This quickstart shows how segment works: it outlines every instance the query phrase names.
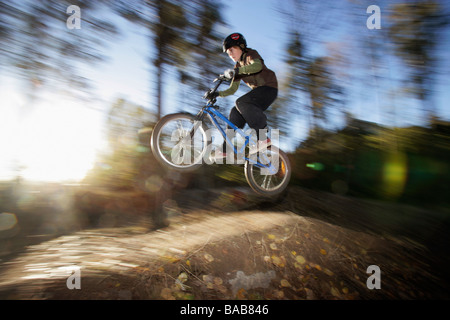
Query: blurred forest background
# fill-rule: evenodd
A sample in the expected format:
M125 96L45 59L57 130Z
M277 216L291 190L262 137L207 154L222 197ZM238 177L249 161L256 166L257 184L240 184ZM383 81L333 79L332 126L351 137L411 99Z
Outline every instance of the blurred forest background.
M289 0L281 3L266 1L273 11L273 19L285 20L285 38L289 40L283 47L284 54L277 57L280 91L278 99L267 112L271 127L281 129L281 139L289 140L289 152L293 168L292 184L339 194L404 202L428 206L449 204L450 184L450 122L438 112L436 80L448 75L449 6L443 1L327 1ZM149 64L143 67L149 74L148 94L150 105L140 105L121 96L106 108L98 110L105 118L104 135L107 145L80 183L122 192L135 191L154 194L160 192L168 179L179 181L183 179L165 171L154 160L149 145L151 130L158 119L169 112L166 103L170 96L176 100L179 110L196 112L203 102L201 98L217 74L230 67L230 62L220 49L223 38L233 31L246 32L235 25L230 25L222 13L228 1L196 0L185 1L173 0L114 0L84 1L43 0L39 1L0 1L0 73L21 81L28 106L22 109L24 116L39 98L42 90L58 92L76 99L86 107L96 101L96 85L86 74L109 60L105 48L124 36L117 19L124 19L149 36L147 47L142 49ZM185 188L214 188L233 185L245 185L242 166L205 166L179 184ZM340 13L336 19L345 22L353 41L351 46L344 42L328 43L322 51L312 49L320 39L317 35L331 31L336 25L326 13L331 11ZM366 104L359 108L372 108L375 103L382 111L379 123L356 118L348 108L354 98L353 92L359 90L362 96L368 87L375 89L376 95L367 93ZM366 25L374 12L366 13L367 7L376 4L381 8L381 29L370 30ZM65 12L73 4L81 9L81 30L71 29L65 24L74 12ZM9 181L1 185L0 211L10 211L11 190ZM414 112L421 119L415 124L398 126L396 122ZM17 166L14 184L23 182L23 167ZM250 12L254 9L243 0L240 9ZM299 140L297 132L306 129L307 136ZM385 61L396 61L395 68ZM410 100L419 108L408 106ZM282 45L269 41L268 46Z

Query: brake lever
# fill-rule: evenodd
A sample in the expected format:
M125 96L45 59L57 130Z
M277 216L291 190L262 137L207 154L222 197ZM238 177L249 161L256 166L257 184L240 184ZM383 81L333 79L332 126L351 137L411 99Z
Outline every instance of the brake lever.
M220 76L213 81L213 82L222 81L227 81L231 80L227 78L223 75L218 75Z

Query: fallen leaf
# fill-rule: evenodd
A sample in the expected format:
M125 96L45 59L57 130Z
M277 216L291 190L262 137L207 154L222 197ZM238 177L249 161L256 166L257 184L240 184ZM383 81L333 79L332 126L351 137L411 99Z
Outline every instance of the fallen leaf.
M264 256L264 261L266 262L270 262L271 260L272 259L268 256Z
M333 276L334 274L332 271L326 268L322 271L324 271L324 273L330 276Z
M134 269L138 272L143 272L141 273L145 272L150 271L150 269L146 267L139 267L139 266Z
M296 251L292 250L294 251L291 251L291 254L295 256L296 256L297 252L296 254Z
M283 279L281 281L281 286L284 287L291 287L291 284L287 281L289 280Z
M301 255L297 255L299 256L296 256L296 261L301 264L305 264L306 262L305 258Z
M281 264L281 259L278 257L273 255L271 258L273 263L276 265Z
M178 281L179 279L181 283L183 283L187 281L188 279L188 277L186 273L184 272L182 272L178 277Z
M328 252L324 249L320 249L320 253L323 255L326 255L327 253Z
M280 290L275 290L274 293L274 298L281 299L285 298L284 297L284 292Z
M320 265L317 264L313 267L320 271L322 271L322 269Z
M300 277L299 275L299 280L303 282L301 283L307 283L309 281L310 277L309 275L307 276L305 276L301 275Z
M295 268L302 269L302 265L296 262L294 264Z
M236 295L238 299L245 299L245 295L246 293L245 289L242 288L238 290L237 295Z
M345 294L348 294L349 290L347 287L343 287L345 288L342 288L342 292Z
M285 265L285 259L281 258L283 257L278 257L274 255L270 258L272 259L272 263L279 267L284 267Z
M268 234L268 238L272 240L274 240L276 238L275 235L271 234Z
M210 275L203 275L203 277L202 277L204 282L211 282L213 281L213 277Z
M221 285L223 284L223 280L219 277L215 277L214 279L214 283L217 285Z
M334 287L332 287L330 291L332 295L336 297L340 297L341 296L338 290L339 289L337 289Z
M306 293L306 299L309 300L316 300L316 297L314 293L311 289L307 288L304 288L304 289Z
M163 255L162 258L170 262L171 263L175 263L181 260L180 259L179 257L175 257L170 255Z
M326 243L330 243L330 240L327 238L323 238L323 241Z
M184 291L189 287L185 285L184 285L182 281L180 279L176 279L175 283L172 287L171 289L175 292L178 292L180 290Z
M271 243L270 246L271 249L274 250L278 250L278 249L275 243Z
M204 256L205 260L209 262L210 262L214 261L214 257L211 255L206 253Z
M214 282L214 277L210 275L203 275L203 280L205 283L207 288L209 289L213 289L214 287L213 280Z
M186 260L186 265L190 267L191 265L190 260Z
M187 300L194 300L195 298L194 294L190 293L181 293L180 295L180 299Z

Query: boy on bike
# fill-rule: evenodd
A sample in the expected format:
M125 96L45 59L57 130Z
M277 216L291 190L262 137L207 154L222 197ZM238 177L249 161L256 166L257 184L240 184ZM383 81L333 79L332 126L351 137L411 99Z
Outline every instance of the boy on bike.
M247 42L243 35L239 33L234 33L227 36L223 42L223 51L236 63L234 69L227 69L223 75L232 81L228 89L212 94L207 95L208 98L223 97L229 96L233 94L238 90L241 80L251 88L251 91L237 99L235 105L232 109L229 116L229 120L238 127L242 129L247 123L251 129L256 130L257 142L256 147L250 149L250 154L256 153L267 148L271 145L271 141L267 136L263 137L260 133L267 132L267 118L264 112L276 99L278 92L278 85L277 78L274 72L266 67L262 58L256 50L247 47ZM226 142L224 142L222 151L216 150L215 160L226 158Z

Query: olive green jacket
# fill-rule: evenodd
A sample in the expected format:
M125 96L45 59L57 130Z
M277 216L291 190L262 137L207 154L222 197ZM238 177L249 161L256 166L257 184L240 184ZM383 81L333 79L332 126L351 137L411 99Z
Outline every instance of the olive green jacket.
M220 97L225 97L234 94L238 90L241 80L249 86L252 90L258 87L266 86L278 88L277 78L274 72L266 67L263 60L257 51L249 48L242 54L240 61L237 62L235 66L235 75L231 83L229 88L218 93Z

